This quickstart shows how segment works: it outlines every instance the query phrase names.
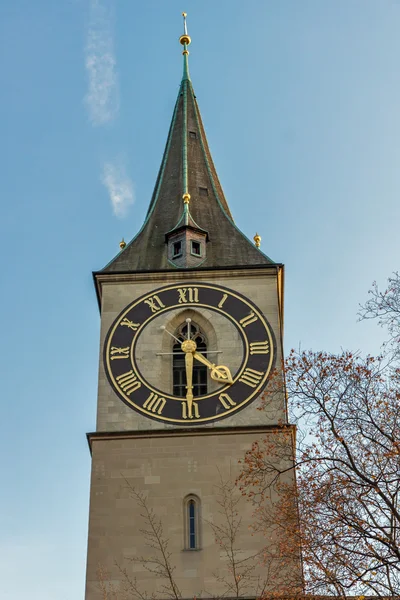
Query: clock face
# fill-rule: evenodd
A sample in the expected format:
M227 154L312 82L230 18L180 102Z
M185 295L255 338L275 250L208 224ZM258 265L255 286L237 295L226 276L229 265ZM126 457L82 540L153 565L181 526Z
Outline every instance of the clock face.
M196 283L170 285L157 289L128 305L116 319L107 334L104 347L104 365L109 382L116 393L129 407L153 419L187 426L223 419L242 409L255 399L264 388L274 366L276 349L274 336L271 327L263 314L249 299L230 289L216 285ZM196 326L182 316L186 326L178 333L168 325L179 315L192 314L194 319L197 311L208 315L215 328L217 347L225 347L225 351L204 349L196 337ZM177 388L157 371L156 361L171 360L173 355L181 357L181 370L184 374L184 385ZM195 380L200 367L207 371L210 384L196 387ZM161 341L166 336L171 342L168 352L162 352L163 347ZM235 338L235 343L226 344L229 331Z

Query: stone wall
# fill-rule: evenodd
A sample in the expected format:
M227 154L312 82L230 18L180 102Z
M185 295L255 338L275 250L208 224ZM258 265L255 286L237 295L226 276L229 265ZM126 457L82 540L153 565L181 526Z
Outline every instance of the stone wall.
M172 564L175 568L174 577L184 598L217 597L225 591L225 581L232 581L225 552L215 542L213 531L209 523L226 524L216 500L216 492L222 478L234 481L240 469L238 462L256 439L262 435L277 435L267 428L264 433L229 431L216 435L209 430L206 434L182 432L169 435L161 432L142 437L123 439L93 440L93 454L86 600L102 600L97 573L99 565L112 584L121 589L123 578L116 564L126 569L131 577L137 577L138 587L150 596L165 597L161 590L165 581L157 579L144 568L143 564L129 560L138 556L151 557L156 553L147 547L142 531L146 526L136 502L132 497L127 483L145 494L149 505L162 520L165 537L168 538ZM235 543L237 559L254 556L269 542L268 538L251 532L253 506L241 498L239 508L242 523ZM200 550L185 550L184 499L189 494L196 495L201 501ZM261 563L261 557L254 557L255 570L253 576L266 577L267 573ZM279 578L269 582L268 590L279 591ZM256 580L248 586L247 595L255 595ZM297 569L300 577L299 564L292 566Z
M222 580L230 578L226 557L215 541L210 523L220 519L216 490L221 478L234 481L239 471L239 462L255 440L266 435L275 435L278 423L287 419L284 398L278 398L274 407L268 412L257 410L261 402L259 398L239 412L225 419L193 429L164 424L140 415L122 402L109 385L103 366L103 344L109 328L122 310L136 299L164 285L196 281L224 286L240 293L256 304L270 323L276 339L276 359L279 366L282 355L282 339L280 307L278 288L278 268L188 273L180 271L163 273L103 276L102 290L97 432L90 436L93 457L91 488L86 600L102 600L97 573L99 567L109 574L110 582L121 588L121 574L115 563L127 569L131 577L136 577L139 585L149 596L165 597L160 589L163 584L147 571L140 562L134 564L129 560L135 556L150 556L142 531L144 524L137 505L130 495L126 481L148 497L148 504L162 520L172 556L176 580L184 598L203 597L217 597L225 591ZM233 373L240 363L242 341L233 325L214 311L190 306L155 318L139 337L137 348L142 373L155 385L162 381L163 390L172 390L171 357L156 354L171 351L172 343L170 337L158 329L161 323L173 332L188 316L198 324L206 336L209 350L218 351L218 363L229 365ZM189 493L197 496L201 503L201 549L185 551L184 499ZM241 557L252 556L260 552L268 540L264 536L253 535L250 529L253 507L241 498L240 512L242 523L237 542ZM255 560L255 574L265 575L265 569ZM279 581L274 579L273 592L279 591ZM300 575L300 562L291 569ZM209 379L210 390L216 384Z

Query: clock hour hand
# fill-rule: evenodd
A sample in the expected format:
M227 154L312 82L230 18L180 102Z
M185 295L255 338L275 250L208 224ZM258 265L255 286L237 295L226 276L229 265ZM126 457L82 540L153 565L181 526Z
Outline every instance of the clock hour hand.
M197 352L193 353L194 358L205 365L210 369L211 373L211 378L216 381L229 384L233 384L233 380L229 368L225 366L221 365L217 366L209 361L201 354Z

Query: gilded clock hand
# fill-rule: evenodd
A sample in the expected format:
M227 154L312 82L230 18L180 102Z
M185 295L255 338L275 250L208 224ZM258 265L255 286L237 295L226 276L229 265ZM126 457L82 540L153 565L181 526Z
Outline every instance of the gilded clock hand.
M229 368L225 366L221 365L217 366L209 361L200 353L194 352L193 356L200 362L207 366L211 371L211 378L216 381L231 384L233 384L233 380Z
M212 379L218 382L226 383L230 385L233 384L231 373L228 367L221 365L217 366L209 361L202 355L196 352L197 345L193 340L187 339L181 345L182 351L186 353L192 353L193 357L208 367L211 371L210 375ZM191 391L191 400L189 400L190 393L188 389L187 398L189 415L192 415L192 408L193 396ZM159 328L166 332L179 343L181 343L181 341L168 331L164 325ZM188 334L190 334L190 324L191 320L187 318L188 328ZM186 360L186 355L185 358L185 365L187 365Z
M162 325L160 329L166 332L174 339L181 344L181 348L185 355L185 362L187 385L186 384L187 392L186 397L188 413L188 418L193 418L193 355L197 347L195 341L188 339L182 342L177 338ZM191 320L187 318L188 328L188 333L190 336L190 324Z
M193 361L194 363L193 353L196 349L196 343L191 340L185 340L182 344L182 349L185 353L185 363L187 384L186 387L187 391L186 395L188 414L188 418L193 418Z

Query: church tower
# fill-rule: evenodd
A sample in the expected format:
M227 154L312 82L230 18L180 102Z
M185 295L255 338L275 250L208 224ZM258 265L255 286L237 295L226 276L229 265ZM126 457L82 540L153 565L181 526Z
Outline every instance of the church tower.
M88 434L92 458L86 600L144 597L199 597L236 596L229 592L232 572L226 553L216 541L216 527L221 526L221 483L234 482L239 472L239 461L255 440L271 435L288 419L284 398L277 400L274 412L259 411L261 395L275 366L282 360L283 313L283 265L273 261L261 251L259 235L252 244L235 224L213 163L189 71L189 38L184 14L184 32L180 39L183 49L183 75L158 176L144 224L137 234L104 269L93 274L101 312L101 331L96 432ZM268 541L251 533L252 506L238 497L241 524L233 539L238 560L250 562L252 581L262 581L265 574L259 553ZM166 546L164 557L158 541L149 537L149 518L154 518ZM279 578L265 584L267 590L279 591ZM254 596L258 593L250 582L243 595ZM300 562L290 567L300 576ZM173 574L168 579L165 555ZM124 588L132 586L130 595L123 595Z

